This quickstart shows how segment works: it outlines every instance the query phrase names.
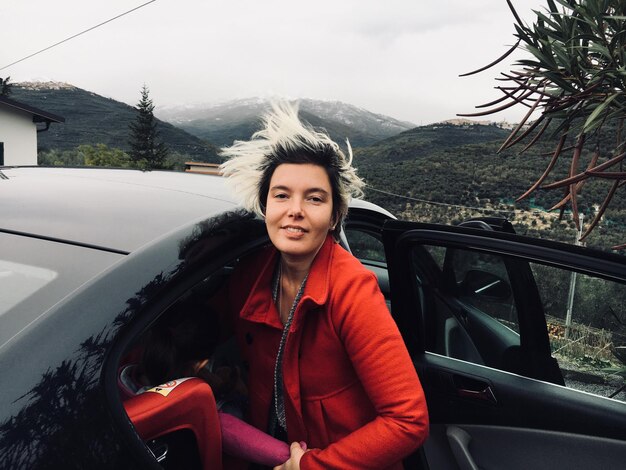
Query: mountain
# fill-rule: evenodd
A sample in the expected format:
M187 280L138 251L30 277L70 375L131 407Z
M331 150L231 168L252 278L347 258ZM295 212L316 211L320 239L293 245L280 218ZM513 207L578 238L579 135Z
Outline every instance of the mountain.
M259 118L269 107L269 100L258 98L249 99L235 100L213 105L171 107L157 109L155 113L162 119L184 129L190 133L221 146L232 144L233 140L246 140L260 127ZM334 140L341 142L348 138L354 147L365 146L415 127L412 123L377 114L355 106L337 101L327 101L307 99L300 99L300 116L314 127L324 128Z
M371 159L381 163L384 162L388 163L418 159L431 156L435 154L440 154L445 150L454 149L464 145L481 144L497 141L503 142L509 132L494 123L476 123L447 121L440 123L417 127L381 141L360 150L359 154L363 160Z
M368 184L367 198L398 213L406 207L407 200L400 198L390 199L378 190L424 200L435 201L447 204L477 205L480 200L498 200L505 197L515 197L523 192L525 184L530 184L532 178L523 163L531 161L537 163L534 156L521 161L513 154L497 155L497 149L507 135L506 131L494 125L458 125L447 123L440 123L412 129L364 148L355 149L354 163ZM527 176L529 183L525 183L522 178L512 178L513 174Z
M439 123L415 128L367 147L355 149L354 163L360 173L368 182L370 189L382 190L423 200L436 201L447 204L473 206L514 198L520 195L532 184L546 164L545 156L539 154L544 148L533 149L522 155L511 151L496 153L509 132L495 125ZM548 208L557 202L560 195L550 192L536 197L534 202ZM398 211L406 207L406 200L399 199L391 201L385 201L384 205ZM382 202L384 197L371 191L366 196L375 202ZM563 175L567 169L565 164L556 168L555 173Z
M18 101L64 117L65 123L51 125L48 131L39 133L38 138L39 150L71 150L83 144L94 145L102 142L108 146L128 150L129 124L135 120L136 110L127 104L110 99L65 83L49 82L25 82L13 84L11 98ZM157 127L163 140L172 152L187 155L189 159L211 162L218 162L217 151L213 145L168 123L157 120Z

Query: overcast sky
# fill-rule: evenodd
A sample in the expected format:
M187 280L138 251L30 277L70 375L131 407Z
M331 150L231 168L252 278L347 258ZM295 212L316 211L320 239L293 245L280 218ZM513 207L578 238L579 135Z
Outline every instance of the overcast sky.
M0 70L0 77L11 76L11 81L40 80L62 81L132 105L137 103L141 86L145 83L156 106L220 102L238 98L278 96L338 100L420 125L453 118L456 113L473 112L474 106L500 97L495 76L511 69L511 57L501 66L464 79L457 75L484 66L505 52L515 41L512 15L505 0L245 0L158 0L138 10L22 62ZM15 1L3 0L0 4L0 68L138 6L148 0L44 0ZM528 21L534 18L532 10L543 9L546 0L512 0L519 14ZM526 112L522 108L497 114L491 120L516 121Z

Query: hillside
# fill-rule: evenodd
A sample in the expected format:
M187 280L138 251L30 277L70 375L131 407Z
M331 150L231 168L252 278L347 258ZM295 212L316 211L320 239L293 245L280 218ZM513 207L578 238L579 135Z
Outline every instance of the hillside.
M378 163L390 163L413 160L439 153L445 150L457 148L464 145L479 144L501 141L508 135L508 131L501 128L494 124L490 125L460 125L444 123L439 123L426 126L416 127L362 149L358 152L361 157L368 160L374 160Z
M269 100L254 98L252 99L236 100L214 105L166 108L157 109L156 114L161 118L178 126L192 134L221 146L230 145L235 140L247 140L259 126L259 118L269 107ZM365 146L415 127L414 124L371 112L343 102L303 99L299 101L302 118L314 126L324 128L337 142L344 142L347 137L354 147Z
M540 191L528 199L514 204L514 199L523 194L542 173L548 161L546 154L554 147L550 141L521 155L514 151L496 152L509 132L492 125L454 125L443 123L416 128L370 146L355 150L355 163L360 175L367 181L366 198L389 209L401 218L431 222L454 223L473 216L498 215L505 216L512 220L522 233L572 242L575 235L570 215L566 215L563 222L558 221L558 212L545 212L562 198L562 191ZM589 244L604 248L622 243L626 238L626 194L622 191L617 193L604 222L589 238ZM586 184L578 200L579 208L586 214L588 223L609 190L611 181L594 181ZM569 160L569 154L556 167L550 181L567 175ZM585 167L591 155L583 154L580 167ZM423 202L432 200L435 204Z
M64 117L66 121L62 124L53 124L48 131L39 133L38 138L39 150L71 150L83 144L94 145L102 142L108 146L128 150L128 124L135 120L136 110L128 105L67 84L49 83L27 83L13 85L11 98ZM189 159L211 162L218 162L215 146L164 121L157 121L157 127L163 140L172 152L187 155Z
M416 128L368 147L355 150L355 164L373 189L395 188L392 192L416 198L460 205L477 206L481 200L496 200L521 194L532 178L529 172L533 167L523 163L537 162L535 157L516 158L513 154L495 155L507 132L494 126L462 126L439 124ZM405 206L400 200L393 203L396 209ZM367 193L370 199L375 200L380 197L375 194Z

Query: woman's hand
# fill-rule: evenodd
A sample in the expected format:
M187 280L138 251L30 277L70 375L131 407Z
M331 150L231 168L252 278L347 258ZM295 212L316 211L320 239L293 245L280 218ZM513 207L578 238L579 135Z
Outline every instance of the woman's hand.
M297 442L293 442L290 447L290 457L287 461L280 465L273 468L273 470L300 470L300 460L307 450L307 445L303 442L299 443Z

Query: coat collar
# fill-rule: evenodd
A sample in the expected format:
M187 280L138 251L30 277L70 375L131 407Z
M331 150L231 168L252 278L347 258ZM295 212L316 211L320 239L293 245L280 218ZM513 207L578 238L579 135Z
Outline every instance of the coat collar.
M241 311L241 319L267 324L282 329L282 324L279 319L278 313L272 299L271 290L272 277L279 254L276 248L272 247L261 254L259 261L253 265L252 269L260 267L260 272ZM301 322L303 315L297 313L304 308L308 310L322 306L328 301L331 263L336 243L329 233L311 265L304 293L296 312L291 329L295 330Z

